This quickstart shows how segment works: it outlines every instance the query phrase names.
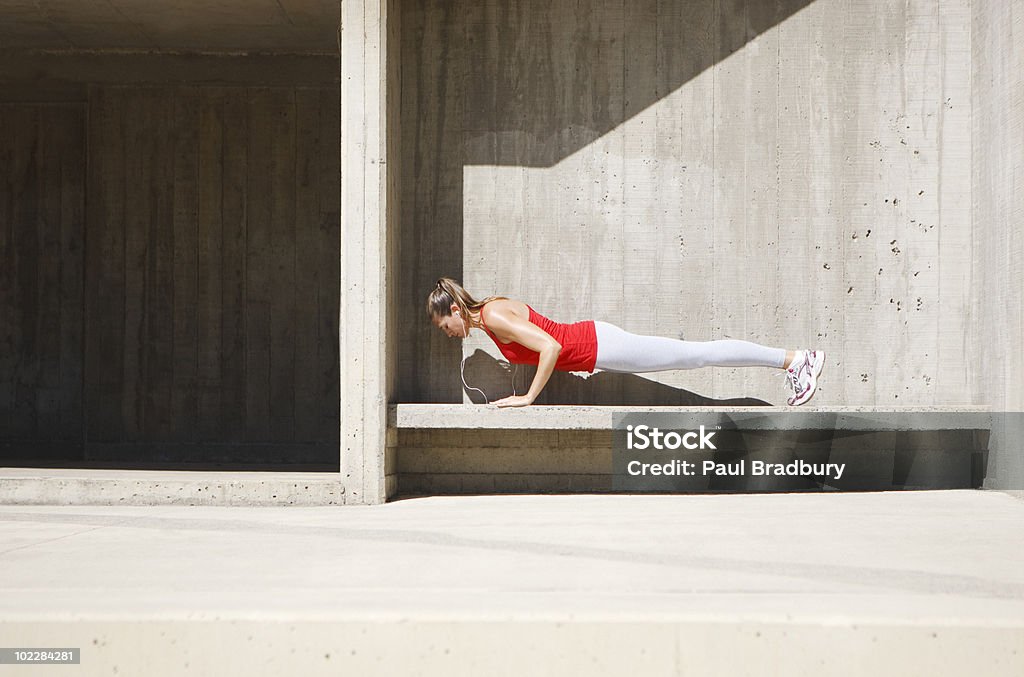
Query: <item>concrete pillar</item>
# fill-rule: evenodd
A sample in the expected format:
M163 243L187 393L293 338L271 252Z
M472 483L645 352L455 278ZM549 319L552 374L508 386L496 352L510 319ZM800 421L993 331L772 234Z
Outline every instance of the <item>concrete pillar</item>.
M389 8L397 16L394 0L344 0L341 4L341 263L340 323L341 469L346 504L375 504L384 502L395 489L395 481L385 482L385 475L395 464L385 458L395 448L387 443L387 405L393 391L395 355L393 338L396 315L389 301L394 293L396 243L390 229L398 210L393 208L397 177L396 164L386 161L396 142L388 136L398 132L387 124L398 119L393 113L397 100L397 37L394 26L389 40Z

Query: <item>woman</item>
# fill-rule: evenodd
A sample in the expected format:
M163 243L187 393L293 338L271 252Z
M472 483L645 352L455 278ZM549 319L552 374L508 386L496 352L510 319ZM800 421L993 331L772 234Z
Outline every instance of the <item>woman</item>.
M567 324L555 322L539 314L525 303L494 295L477 302L456 280L442 276L428 296L427 312L432 322L449 336L466 338L471 328L484 329L511 364L537 364L537 370L529 391L524 395L513 395L491 403L501 407L524 406L532 404L548 381L553 370L592 372L596 369L610 372L635 373L714 366L761 366L785 369L788 382L795 394L786 401L791 405L802 405L812 397L824 360L824 351L786 350L733 339L698 342L632 334L610 323L590 320Z

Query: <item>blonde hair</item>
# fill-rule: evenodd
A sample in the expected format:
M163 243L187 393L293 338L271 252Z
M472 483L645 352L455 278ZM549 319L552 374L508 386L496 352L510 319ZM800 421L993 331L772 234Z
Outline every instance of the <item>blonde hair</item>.
M477 311L490 301L509 298L504 296L489 296L479 301L475 299L457 282L453 279L448 277L439 278L435 287L428 296L427 303L427 313L429 318L450 316L452 303L457 304L462 314L469 318L470 311Z

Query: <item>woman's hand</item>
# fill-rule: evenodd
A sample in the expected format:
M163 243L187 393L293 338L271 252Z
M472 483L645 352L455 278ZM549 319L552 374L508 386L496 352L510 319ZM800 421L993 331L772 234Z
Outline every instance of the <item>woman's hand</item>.
M533 399L525 395L521 395L517 396L509 396L490 403L499 407L515 407L528 406L532 404Z

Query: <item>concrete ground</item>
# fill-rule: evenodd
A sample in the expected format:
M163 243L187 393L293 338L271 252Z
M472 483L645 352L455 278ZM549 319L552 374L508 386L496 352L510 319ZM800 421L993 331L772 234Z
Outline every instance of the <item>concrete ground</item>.
M1024 501L996 492L966 490L875 493L693 495L519 495L411 498L373 507L0 506L0 647L81 647L79 668L0 666L0 673L71 674L221 674L226 668L252 674L326 674L348 668L348 674L622 674L815 674L1023 674L1024 655Z

